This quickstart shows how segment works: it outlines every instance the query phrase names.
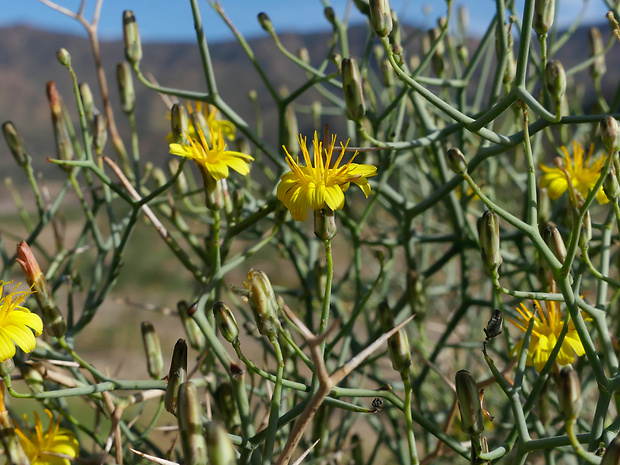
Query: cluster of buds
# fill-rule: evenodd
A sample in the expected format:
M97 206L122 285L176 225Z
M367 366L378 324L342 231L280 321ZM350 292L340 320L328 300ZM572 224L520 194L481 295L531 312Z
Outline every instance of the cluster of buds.
M67 329L66 323L49 290L47 284L45 277L42 272L35 257L26 242L23 241L17 245L17 261L20 265L28 283L34 292L34 296L41 311L43 316L43 321L48 332L56 337L60 337L64 335Z

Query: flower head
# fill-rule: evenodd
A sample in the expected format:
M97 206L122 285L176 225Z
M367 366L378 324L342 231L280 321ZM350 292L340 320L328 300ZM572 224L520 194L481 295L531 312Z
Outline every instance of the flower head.
M30 431L17 427L15 431L24 450L30 461L30 465L70 465L72 459L78 456L79 450L79 444L74 434L70 430L59 427L60 418L54 423L52 413L46 409L46 412L49 417L49 426L45 432L38 415L35 411L35 429L34 433ZM26 421L26 415L24 415L24 421Z
M243 175L249 174L249 162L253 160L252 156L239 152L226 150L226 144L220 127L216 133L213 127L210 127L210 145L207 141L203 132L200 128L197 128L198 138L188 137L191 145L184 145L176 143L170 143L170 153L176 155L186 157L194 160L197 165L215 180L223 179L229 177L229 167Z
M567 179L568 174L572 185L582 196L586 197L588 193L594 186L598 180L605 162L605 158L598 158L591 162L593 147L592 145L587 156L584 160L585 152L580 143L573 141L573 156L572 159L566 148L562 145L564 167L550 167L540 164L540 167L544 173L541 179L541 187L547 187L551 199L557 199L568 189L569 185ZM608 202L608 198L601 188L596 195L597 201L602 204Z
M558 308L558 302L546 301L546 316L538 301L534 299L534 304L537 310L536 316L522 303L516 309L520 316L517 320L509 318L510 322L522 331L526 332L531 320L534 319L532 332L527 359L527 365L533 365L538 372L542 370L556 344L564 323L561 313ZM585 350L576 330L572 319L569 323L568 330L557 356L556 361L559 365L565 365L573 363L576 356L584 356ZM523 343L522 339L512 350L513 354L520 352Z
M34 333L38 336L42 333L43 327L41 318L26 308L20 305L31 292L16 292L17 285L10 294L0 299L0 361L5 361L12 358L16 353L15 343L25 352L30 352L35 348L36 342ZM4 287L4 282L0 280L0 296Z
M345 201L344 193L352 182L358 185L367 198L370 194L371 188L366 178L377 174L377 168L371 165L351 163L358 152L343 166L339 166L346 151L346 144L341 144L341 152L336 161L332 162L332 156L336 139L334 134L328 147L323 147L315 131L313 143L314 149L312 161L307 148L307 139L300 135L299 142L304 158L305 166L300 166L299 159L295 160L286 149L286 160L291 170L283 175L277 189L277 196L284 204L296 221L305 221L307 214L307 209L317 210L327 207L333 210L342 209Z

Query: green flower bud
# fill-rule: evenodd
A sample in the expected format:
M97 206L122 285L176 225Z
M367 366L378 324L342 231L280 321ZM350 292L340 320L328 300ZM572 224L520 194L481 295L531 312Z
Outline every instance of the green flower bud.
M469 52L467 46L464 44L462 44L457 47L457 55L463 64L466 65L469 63Z
M589 243L592 238L592 228L590 211L588 209L584 216L581 228L579 239L579 247L583 249L583 248L587 247Z
M590 74L595 79L599 79L606 73L606 65L604 51L604 47L600 30L596 27L591 27L589 30L589 43L591 56L596 57L590 68Z
M395 74L393 69L388 59L383 59L380 63L380 69L382 77L384 82L384 86L389 89L395 86Z
M549 219L551 214L551 205L549 196L547 188L538 187L537 190L538 218L538 224L542 224L546 223Z
M44 392L46 389L44 384L44 380L42 375L37 369L30 365L26 364L21 368L22 376L28 387L32 393L37 394Z
M20 137L14 125L11 121L7 121L2 126L3 135L7 145L18 165L23 168L27 166L30 162L30 158L24 148Z
M208 448L208 463L211 465L236 465L237 463L235 449L229 436L224 426L219 423L214 421L215 422L209 422L206 426L206 440Z
M577 374L570 365L563 367L559 374L558 381L558 399L560 412L566 422L573 421L577 418L580 410L582 401L581 396L581 388L579 378Z
M94 116L93 127L94 125L94 135L93 142L97 153L101 153L104 147L107 140L107 123L106 119L104 115L99 113Z
M390 6L388 0L369 0L370 17L372 26L376 34L380 37L385 37L389 35L393 26Z
M334 11L332 7L327 7L324 9L324 13L325 17L332 26L335 27L337 26L337 19Z
M213 311L216 323L224 339L230 343L238 341L239 333L238 325L233 314L227 305L220 301L213 305Z
M156 184L158 188L161 187L166 184L168 180L164 172L161 168L157 167L153 169L152 174Z
M201 404L195 384L190 381L181 384L178 390L178 404L177 415L180 440L183 452L184 459L184 463L188 465L203 465L207 463L207 444L204 433Z
M393 27L389 35L389 41L393 48L401 47L401 29L399 21L395 10L391 10L391 14Z
M479 390L475 381L470 373L465 370L461 370L456 373L455 380L455 384L459 409L461 417L461 428L463 432L473 438L479 436L484 430L484 421Z
M195 350L202 351L207 345L205 336L196 322L190 315L190 312L186 301L179 301L177 304L177 310L181 318L190 346Z
M189 121L186 109L182 104L174 104L171 109L171 121L172 139L174 143L185 144L190 143L187 139L187 135L189 132Z
M144 348L147 359L147 368L150 376L154 379L161 379L164 375L164 361L159 338L151 322L145 321L141 323L141 330Z
M545 81L547 89L552 99L556 104L556 105L560 103L565 93L567 84L565 71L562 63L558 60L550 60L545 67Z
M365 115L365 105L362 87L362 81L357 63L354 58L344 58L341 63L342 75L343 89L348 119L354 121L358 121Z
M135 105L135 92L133 83L132 74L129 64L126 62L122 62L117 65L117 79L122 111L128 114L129 113L133 112Z
M424 284L423 277L414 271L413 270L409 270L406 277L407 287L406 287L411 313L416 315L416 321L420 321L424 320L428 312L428 304L425 286Z
M607 116L601 120L600 124L601 138L604 144L608 151L611 150L617 151L618 147L618 137L620 133L620 130L618 122L613 116Z
M263 12L261 12L258 16L258 20L261 27L272 36L275 33L272 22L267 14Z
M180 195L185 195L189 190L187 178L182 171L177 178L175 184L175 191ZM167 163L169 172L171 176L175 175L179 169L180 165L178 158L170 158Z
M53 81L48 81L46 85L47 95L50 107L54 134L55 138L57 155L59 159L67 161L72 159L74 155L73 147L63 115L63 107L61 98Z
M314 211L314 233L317 238L322 241L331 240L337 233L337 227L335 219L335 212L326 206L325 208Z
M562 238L560 233L553 223L549 222L543 229L542 238L553 253L560 262L564 263L567 254L565 245Z
M467 34L469 23L469 13L468 9L466 5L460 5L458 9L457 23L459 32L462 37L466 38L468 34Z
M140 63L142 56L141 38L140 40L139 30L134 13L128 9L123 12L123 33L126 59L132 64Z
M80 95L82 102L83 107L88 121L92 123L94 119L94 115L99 112L98 111L95 106L93 96L90 88L88 83L84 82L84 83L79 84L79 89Z
M605 194L609 200L613 201L617 200L620 195L620 187L613 164L612 164L607 175L604 180L603 185L603 189Z
M297 117L293 107L290 105L285 109L284 120L284 136L285 146L289 153L294 157L299 153L299 144L297 138L299 131Z
M411 366L411 359L410 348L407 334L403 328L388 339L388 353L394 370L404 376L408 374L409 367ZM386 332L392 329L395 325L392 311L387 302L383 301L379 306L379 318L381 322L382 331Z
M248 281L243 283L247 292L247 300L252 310L257 327L260 333L265 336L275 336L280 327L280 323L277 316L278 306L277 301L268 277L263 271L251 270L247 276Z
M369 0L353 0L354 4L363 15L370 16L370 11Z
M460 149L456 148L450 148L446 153L446 157L449 165L452 170L455 174L464 174L467 170L467 164L464 156Z
M310 58L308 50L306 47L300 47L298 51L297 55L300 60L305 63L308 64L310 63Z
M500 309L495 309L490 319L487 324L486 328L484 328L484 332L486 336L487 341L501 334L503 329L503 313Z
M620 465L620 436L616 436L610 443L607 447L600 463L600 465Z
M482 260L486 270L491 276L495 274L503 261L500 252L500 242L499 223L497 213L487 210L477 222L477 229L478 229Z
M64 66L69 67L71 64L71 57L69 53L65 48L61 48L56 52L56 56L59 62Z
M168 383L164 398L164 404L167 411L173 414L176 414L178 402L179 388L187 379L187 345L185 339L178 339L174 349L168 377Z
M533 30L540 36L546 35L552 27L555 14L555 0L535 0L535 9L533 23Z
M236 404L232 387L230 383L226 382L220 385L217 389L214 396L216 404L228 430L234 433L240 429L241 421L240 415Z

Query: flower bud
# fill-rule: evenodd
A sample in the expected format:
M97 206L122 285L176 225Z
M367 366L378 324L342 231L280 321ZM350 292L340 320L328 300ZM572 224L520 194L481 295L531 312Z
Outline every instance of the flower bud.
M53 81L48 81L46 85L48 101L50 106L53 128L56 144L56 149L58 158L65 161L73 159L74 154L73 147L63 116L63 108L61 98Z
M559 261L563 264L567 254L565 245L558 229L553 224L549 222L545 226L543 230L542 237L545 242L550 249Z
M600 465L620 465L620 436L616 436L610 443L607 447L600 463Z
M211 465L236 465L237 463L235 449L227 432L223 425L216 421L211 421L206 426L206 441L208 448L208 463Z
M460 44L457 48L457 55L463 64L465 65L469 64L469 52L467 46L464 44Z
M182 104L174 104L171 109L172 140L174 143L185 144L189 143L186 136L189 132L189 121L186 109Z
M580 410L582 401L581 396L581 388L579 378L577 374L570 365L566 366L560 371L558 379L558 392L559 410L566 422L572 421L576 419Z
M161 379L164 375L164 361L159 338L152 324L147 321L141 322L141 330L144 348L147 359L147 367L149 375L154 379Z
M612 150L616 151L618 144L618 137L620 133L619 125L617 121L613 116L607 116L601 120L600 124L601 138L604 144L608 151Z
M154 179L157 186L159 188L166 184L168 180L164 172L161 168L157 167L153 169L152 173L153 179Z
M401 42L402 39L401 34L401 27L395 10L391 10L391 14L393 27L389 35L389 41L393 48L394 49L400 47L402 47Z
M3 135L7 145L18 165L23 168L27 166L30 162L30 158L24 148L19 135L14 125L11 121L7 121L2 126Z
M136 64L140 62L142 55L141 38L140 40L139 30L134 13L128 9L123 12L123 33L126 59L132 64Z
M555 0L535 0L535 7L533 23L533 30L540 36L546 35L551 28L553 24L555 13Z
M164 398L164 404L167 411L173 414L176 414L180 386L187 380L187 345L185 339L178 339L174 349L168 377L168 383Z
M224 339L230 343L238 342L239 332L238 325L233 314L227 305L220 301L213 305L213 311L216 323Z
M174 184L176 193L180 195L185 195L189 191L189 187L188 183L187 178L183 172L180 172ZM178 158L170 158L167 163L169 172L171 176L175 175L179 169L180 165Z
M370 11L369 0L353 0L353 2L358 9L363 15L370 16Z
M117 80L119 89L119 93L121 101L121 110L127 114L133 112L135 105L135 92L133 83L132 74L129 64L126 62L122 62L117 65Z
M416 315L416 321L420 321L424 320L428 313L428 304L425 286L424 283L423 276L421 276L413 270L408 270L406 277L406 287L408 299L412 314Z
M613 164L612 164L607 175L604 180L603 185L603 189L605 194L610 201L616 201L620 195L620 187Z
M369 0L370 17L372 26L376 34L380 37L385 37L389 35L393 26L390 6L388 0Z
M411 359L410 348L407 334L403 328L388 339L388 353L394 370L404 376L408 374L409 367L411 366ZM387 302L383 301L379 306L379 318L381 322L382 331L386 332L392 329L395 325L392 311Z
M595 79L599 79L606 73L606 65L602 38L600 30L596 27L591 27L589 30L589 43L591 56L595 57L593 62L590 67L590 74Z
M44 379L41 373L37 369L30 365L26 364L21 368L22 376L31 392L35 394L38 394L45 391Z
M280 327L280 323L277 316L278 306L277 301L268 277L263 271L251 270L247 276L248 281L243 283L248 294L246 298L253 312L254 318L258 329L261 334L268 337L275 336Z
M94 116L93 127L94 125L94 135L93 142L97 153L102 153L104 147L107 140L107 124L105 116L101 113L99 113Z
M479 390L475 381L470 373L465 370L461 370L456 373L455 380L455 384L459 409L461 417L461 428L463 432L471 437L478 437L484 430L484 421L482 408L480 398Z
M487 341L501 334L503 329L503 312L499 309L495 309L490 319L487 324L486 328L484 328L484 332L486 336Z
M89 84L85 82L79 84L79 89L80 95L82 102L83 107L88 121L92 123L95 115L98 111L95 106L93 96Z
M538 214L537 218L538 220L538 224L542 224L546 223L549 219L551 214L551 205L549 196L547 188L537 187L537 198Z
M393 69L388 59L387 58L380 61L380 67L381 75L384 82L384 86L388 89L393 88L395 84L395 74Z
M449 165L452 170L455 174L464 174L467 170L467 164L464 156L460 149L456 148L450 148L446 153L446 157Z
M195 320L191 317L187 303L184 301L177 302L177 309L182 321L190 346L195 350L202 351L206 346L206 338Z
M325 17L332 26L335 27L337 26L337 19L334 11L332 7L326 7L324 10L324 15Z
M299 133L297 117L293 107L289 104L285 110L284 119L284 144L288 152L294 157L299 153L299 144L297 138Z
M20 264L28 283L34 292L35 299L43 315L43 321L47 331L56 337L60 337L66 333L66 323L51 294L48 288L45 277L41 271L39 265L26 242L23 241L17 245L17 257L16 261Z
M272 22L267 14L263 12L261 12L258 16L258 20L260 25L263 29L264 30L271 35L275 33Z
M499 223L497 213L487 210L477 222L477 229L478 229L482 260L486 270L491 275L496 273L503 260L500 253L500 242Z
M201 403L197 391L196 385L190 381L181 383L178 392L178 403L177 416L180 440L184 458L184 463L188 465L203 465L207 463L207 446L204 432Z
M332 239L337 233L337 227L335 219L335 212L326 206L325 208L314 211L314 235L320 240L324 242Z
M583 248L587 247L589 243L592 238L592 228L590 211L588 209L584 216L581 228L579 239L579 247L583 249Z
M240 429L241 421L240 415L236 404L232 387L230 383L224 381L217 389L214 396L217 407L228 430L234 433Z
M565 93L567 84L565 71L562 63L558 60L550 60L545 67L545 81L547 89L552 99L556 105L560 103Z
M347 117L353 121L358 121L365 115L365 105L361 78L358 65L354 58L344 58L341 64L343 88L344 95L347 113Z
M447 63L445 55L445 47L443 41L438 42L438 43L434 53L431 59L434 70L437 76L441 77L446 69L447 67ZM440 40L441 33L441 29L438 27L436 27L428 30L429 46Z
M305 47L300 47L298 51L297 55L299 59L303 62L307 64L310 64L310 58L308 49Z
M69 67L71 64L71 57L69 53L65 48L61 48L56 52L56 56L59 62L64 66Z

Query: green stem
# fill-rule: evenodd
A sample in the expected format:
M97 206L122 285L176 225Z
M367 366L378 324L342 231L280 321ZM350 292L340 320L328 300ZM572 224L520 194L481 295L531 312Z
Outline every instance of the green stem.
M263 454L263 465L270 465L272 462L275 440L278 429L278 422L280 409L283 376L284 370L284 361L280 345L275 335L269 339L275 351L277 365L276 378L271 403L269 419L267 429L267 437L264 445Z

